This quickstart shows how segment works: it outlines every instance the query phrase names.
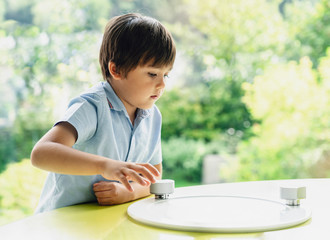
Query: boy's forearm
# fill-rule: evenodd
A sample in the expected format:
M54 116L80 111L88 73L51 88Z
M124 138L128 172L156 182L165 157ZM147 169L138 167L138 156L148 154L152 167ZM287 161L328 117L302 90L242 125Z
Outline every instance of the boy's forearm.
M82 152L73 148L64 145L59 143L49 142L42 142L37 145L33 150L31 154L31 160L33 165L37 167L45 170L63 174L80 175L92 175L101 174L101 173L105 159L104 157L88 153Z
M132 194L131 199L132 200L134 200L145 197L150 195L150 187L148 186L142 186L134 182L134 183L131 184L134 190L134 191L129 194Z
M131 163L119 161L88 153L80 151L68 146L59 143L47 141L43 141L38 143L37 144L31 154L31 160L33 165L39 168L56 173L74 175L100 175L109 180L115 180L120 181L131 193L133 190L131 184L129 183L129 179L133 180L136 184L144 186L148 185L147 181L151 182L155 182L161 175L161 164L155 166L145 163ZM146 191L142 191L138 196L143 195L147 196ZM146 178L147 182L143 179Z

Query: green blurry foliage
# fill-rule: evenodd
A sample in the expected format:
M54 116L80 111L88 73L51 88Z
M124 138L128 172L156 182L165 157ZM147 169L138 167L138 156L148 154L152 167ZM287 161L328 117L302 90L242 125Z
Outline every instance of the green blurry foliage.
M42 187L46 177L47 172L34 168L31 164L29 159L25 159L19 163L13 163L8 165L6 170L0 175L0 184L1 188L0 195L0 225L1 225L20 219L29 215L32 215L37 204L41 193Z
M34 24L40 27L41 30L49 32L64 33L71 33L75 32L95 30L100 30L104 28L103 23L101 20L107 16L110 10L110 1L104 0L90 1L68 0L62 0L60 5L57 1L39 1L33 6L32 11L34 18Z
M319 172L315 175L310 171L317 166L320 160L329 161L330 143L330 80L329 76L330 62L329 50L328 55L320 60L320 66L316 71L312 67L312 63L308 57L302 58L299 63L295 62L270 66L266 69L264 74L256 77L252 84L246 83L242 86L246 92L244 100L255 119L261 120L259 124L255 124L252 128L254 136L240 145L239 153L240 161L240 172L241 180L251 180L289 178L321 177ZM323 170L323 177L330 177L330 168Z
M162 138L166 140L172 137L184 137L190 139L201 139L209 142L218 139L230 129L243 133L250 125L250 116L245 106L241 101L242 90L239 83L224 80L214 81L207 84L199 84L198 87L186 89L174 89L164 94L157 104L161 111L163 116L163 123Z
M189 20L190 28L184 28L181 24L171 28L176 36L186 36L182 39L192 39L188 46L184 48L187 54L191 54L196 61L186 68L189 75L189 67L195 69L184 85L188 87L179 90L175 89L167 92L157 104L163 113L163 130L162 135L165 140L172 136L211 141L221 138L230 129L240 133L241 138L249 138L249 128L253 122L249 112L241 99L244 94L241 87L242 82L252 82L254 77L258 72L262 72L265 66L273 61L277 61L283 53L285 44L288 39L288 33L276 3L272 3L261 0L245 1L241 0L229 1L216 1L208 0L204 1L185 1Z
M303 56L309 56L313 63L314 67L318 66L320 57L326 56L326 50L329 46L330 32L330 1L326 0L320 0L319 4L314 7L311 2L306 1L293 1L293 4L286 5L287 19L290 24L290 29L293 39L288 45L287 52L288 56L291 56L296 61Z
M322 1L315 7L312 2L293 1L285 5L285 14L278 12L278 1L270 2L258 0L252 1L186 1L190 22L195 31L203 40L192 41L190 54L196 58L198 63L196 74L200 79L198 83L191 77L197 87L191 87L188 82L186 89L174 90L165 94L158 104L163 114L163 138L167 140L171 136L183 136L190 139L203 139L211 142L215 139L224 139L227 132L240 132L228 153L237 153L240 159L240 180L249 180L327 176L326 172L316 167L322 159L327 162L329 138L327 137L329 126L328 104L324 88L327 80L322 80L322 84L318 85L323 73L314 69L318 66L318 57L325 55L325 50L329 43L327 28L329 24L328 16L330 11L328 1ZM285 70L287 59L299 59L307 54L316 63L313 67L310 62L295 70ZM241 84L246 87L250 84L255 91L262 95L261 101L254 101L247 91L247 95L242 91ZM308 94L300 90L306 72L314 76ZM259 116L257 104L271 112ZM185 35L189 31L181 26L175 33ZM278 94L274 85L282 80ZM292 81L288 72L297 72ZM243 143L238 149L234 148L242 139ZM303 106L309 109L304 112L300 112ZM197 75L198 71L202 71L203 75ZM296 123L292 118L302 122ZM283 103L284 99L291 104ZM315 100L311 102L307 96ZM322 30L322 35L316 32ZM316 98L323 96L321 100Z
M205 143L201 141L182 138L172 138L167 141L163 142L162 146L163 158L163 166L166 170L163 174L163 178L168 178L173 179L177 181L184 181L196 183L196 182L200 182L201 178L202 167L202 159L205 154L206 150Z
M187 6L191 14L189 14L191 24L197 28L204 35L204 62L207 66L208 79L230 78L233 81L252 81L256 71L261 70L270 62L276 60L276 56L282 54L286 42L288 38L287 28L278 10L278 5L275 1L253 0L247 1L243 0L223 1L218 1L208 0L202 1L194 0L192 1L187 1ZM215 72L215 74L210 73Z
M164 171L163 172L163 178L174 179L179 185L185 185L200 184L202 179L202 170L203 160L206 155L213 154L217 154L222 156L230 161L221 171L222 178L225 180L236 180L238 174L231 171L234 169L238 170L237 164L237 160L235 156L231 154L236 150L236 145L241 139L240 133L235 133L233 129L230 131L218 138L209 142L199 139L190 139L183 137L174 137L162 142L163 164Z
M83 2L71 1L66 1L63 6L70 5L69 10L78 9L85 17L79 18L84 23L80 23L81 29L74 25L74 16L64 13L63 17L49 5L53 4L59 4L54 1L41 2L43 1L27 2L19 3L9 2L5 4L7 8L5 21L0 22L2 36L0 46L0 67L2 74L2 85L0 98L1 102L0 119L0 145L9 147L0 150L0 173L7 163L17 161L29 157L32 147L51 126L64 111L68 103L69 99L100 80L98 64L98 44L101 34L97 22L91 22L90 18L103 18L108 5L104 5L101 11L95 9L96 4L103 5L102 1L86 1L84 6L80 6ZM18 18L19 12L23 10L39 17L46 15L51 20L52 16L60 17L61 21L52 20L51 24L58 24L54 30L51 26L41 26L37 18L27 19ZM90 17L90 11L98 11ZM87 24L94 25L92 30ZM39 4L46 4L40 8ZM70 26L70 30L64 29Z

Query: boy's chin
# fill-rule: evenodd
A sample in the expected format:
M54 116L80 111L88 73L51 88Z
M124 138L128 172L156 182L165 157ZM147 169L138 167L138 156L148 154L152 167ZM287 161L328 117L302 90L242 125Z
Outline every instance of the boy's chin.
M152 108L154 104L150 105L152 106L145 107L147 106L140 107L140 109L147 110Z
M141 109L146 110L151 109L154 105L156 103L151 103L153 104L148 104L138 107Z

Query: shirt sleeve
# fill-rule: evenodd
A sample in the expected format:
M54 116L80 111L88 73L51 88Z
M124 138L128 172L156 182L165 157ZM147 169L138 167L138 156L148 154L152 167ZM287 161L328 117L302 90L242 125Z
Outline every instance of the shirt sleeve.
M96 130L97 124L97 114L96 107L91 103L87 100L82 97L77 97L70 102L68 108L63 116L55 125L61 122L67 122L71 124L76 130L78 134L78 138L77 139L76 144L79 144L88 140L94 135Z
M152 157L150 161L148 162L152 165L156 165L162 163L162 152L161 145L161 141L159 138L159 141L156 147Z
M155 140L152 142L154 142L153 146L155 147L151 149L154 149L152 156L149 162L150 164L155 165L160 164L162 161L162 157L161 138L161 130L162 120L162 116L159 110L155 105L153 108L153 116L151 121L152 121L153 128L153 132L152 136L153 136Z

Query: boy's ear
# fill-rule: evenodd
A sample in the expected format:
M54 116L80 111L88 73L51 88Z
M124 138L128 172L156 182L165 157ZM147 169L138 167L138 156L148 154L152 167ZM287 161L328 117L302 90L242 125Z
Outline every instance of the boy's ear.
M114 62L110 61L108 65L108 69L110 73L111 74L113 79L116 80L121 79L121 75L119 71L118 71L116 66Z

